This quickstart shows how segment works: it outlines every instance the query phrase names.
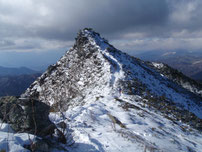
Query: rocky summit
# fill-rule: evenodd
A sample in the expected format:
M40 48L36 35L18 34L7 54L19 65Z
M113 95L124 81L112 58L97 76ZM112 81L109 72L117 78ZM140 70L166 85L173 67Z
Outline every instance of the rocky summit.
M76 146L66 144L66 149L73 151L91 152L104 151L114 152L121 151L140 152L145 151L182 152L187 151L196 152L201 151L202 147L201 141L202 137L201 131L202 129L202 109L201 86L187 79L170 67L162 68L166 66L160 63L145 62L122 52L114 47L98 33L89 28L85 28L78 33L75 44L56 64L50 66L26 91L21 97L28 98L41 101L51 107L49 118L55 123L64 122L66 130L70 129Z

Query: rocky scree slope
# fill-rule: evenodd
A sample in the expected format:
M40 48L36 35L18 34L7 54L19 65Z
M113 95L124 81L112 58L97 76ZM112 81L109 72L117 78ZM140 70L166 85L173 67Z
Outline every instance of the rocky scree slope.
M116 49L97 33L92 30L86 28L79 32L74 45L56 64L49 66L46 72L31 85L21 97L37 99L44 102L52 107L52 113L50 117L55 123L60 122L63 116L75 134L75 142L81 145L75 149L70 149L73 151L124 151L141 151L145 150L156 151L198 151L202 149L201 145L202 113L202 101L200 95L191 92L159 72L156 68L141 60L130 56ZM86 149L82 147L83 143L88 145Z

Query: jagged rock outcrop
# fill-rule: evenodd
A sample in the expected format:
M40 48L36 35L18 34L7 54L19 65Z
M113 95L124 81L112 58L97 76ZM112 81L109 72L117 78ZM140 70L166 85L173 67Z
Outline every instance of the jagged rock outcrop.
M17 132L25 132L37 135L42 137L53 134L56 127L49 119L49 113L50 107L44 103L36 100L30 99L19 99L15 97L9 96L8 97L4 97L0 98L0 120L2 121L10 124L12 129ZM48 132L47 130L48 126L53 126L51 130L50 128Z
M66 110L68 106L74 103L81 103L86 93L91 91L94 88L98 87L98 82L104 86L110 79L110 66L111 62L108 61L107 57L101 54L97 46L88 42L93 40L88 39L91 35L97 37L98 43L104 43L107 41L99 38L98 33L92 32L88 32L80 31L76 40L76 44L55 64L50 66L47 70L38 80L33 83L23 96L24 97L29 97L39 99L44 102L55 107Z

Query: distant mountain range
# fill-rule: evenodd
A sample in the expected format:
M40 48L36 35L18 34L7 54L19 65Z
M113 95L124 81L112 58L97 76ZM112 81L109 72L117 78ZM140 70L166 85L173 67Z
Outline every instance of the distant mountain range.
M198 51L174 51L170 52L166 51L149 51L145 52L141 52L132 54L133 55L144 60L148 61L161 62L165 63L174 68L180 71L186 75L198 81L202 82L202 53Z
M192 79L199 80L202 84L202 71L200 72L199 72L191 77L194 78Z
M40 72L36 71L35 71L31 69L24 67L16 68L4 67L0 66L0 76L14 76L25 75L26 73L26 75L38 73Z
M12 68L4 67L0 66L0 96L18 96L22 94L30 84L34 82L36 79L36 78L40 76L40 72L36 71L33 70L25 67L16 68Z
M38 72L38 74L34 73L36 74L25 75L9 76L0 76L0 96L18 96L22 94L27 88L28 86L29 88L30 84L34 82L40 75Z

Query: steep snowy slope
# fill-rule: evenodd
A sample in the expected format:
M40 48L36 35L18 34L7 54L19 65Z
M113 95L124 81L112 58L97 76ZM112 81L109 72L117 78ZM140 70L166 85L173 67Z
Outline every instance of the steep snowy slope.
M169 79L175 82L180 85L184 88L192 92L201 96L202 98L202 84L199 83L184 75L180 72L178 70L174 69L167 65L162 63L150 62L148 62L148 65L154 68Z
M202 136L200 132L202 128L202 101L201 97L185 89L150 66L139 59L130 56L116 49L98 34L91 29L84 29L79 32L74 46L54 65L50 66L46 72L32 84L21 97L36 98L52 106L52 111L54 111L50 116L53 122L57 122L64 119L72 130L74 135L74 139L77 144L75 148L68 148L74 151L151 151L200 151L202 148Z

